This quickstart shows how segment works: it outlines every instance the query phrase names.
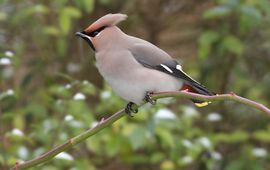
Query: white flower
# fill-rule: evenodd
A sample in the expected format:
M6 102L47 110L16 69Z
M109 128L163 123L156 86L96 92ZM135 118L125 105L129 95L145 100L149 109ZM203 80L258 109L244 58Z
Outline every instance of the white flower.
M10 96L14 94L14 91L11 89L9 89L5 92L7 93L5 94Z
M73 73L79 72L80 70L80 65L75 63L68 63L67 68L68 72Z
M74 100L85 100L86 98L86 96L82 93L78 92L80 93L76 93L73 97Z
M61 132L63 133L60 133L59 138L64 141L65 140L69 139L68 138L68 136L65 132Z
M43 129L45 133L48 133L52 128L52 124L48 119L42 122L44 123L41 125L43 125Z
M8 58L0 58L0 65L10 65L11 64L11 60Z
M5 51L5 56L9 57L13 57L14 55L15 54L11 51Z
M28 151L26 147L22 146L20 148L19 146L18 153L19 157L22 159L27 159L29 151L28 153Z
M72 156L69 154L65 152L62 152L55 156L56 160L57 159L69 160L70 161L74 160Z
M198 111L194 108L192 107L184 107L184 115L185 117L189 117L193 118L194 117L198 117L199 115Z
M198 143L200 143L203 147L208 148L212 147L210 146L212 145L210 140L206 137L202 137L198 139Z
M111 97L111 92L109 91L104 91L101 93L101 97L102 99L106 99L110 97Z
M71 88L71 85L70 84L66 84L65 87L67 89Z
M268 153L266 149L262 148L255 148L252 150L252 154L257 157L266 157Z
M181 141L183 142L182 143L185 147L190 148L194 145L189 141L190 140L185 139Z
M176 117L175 112L174 114L171 110L167 109L160 109L156 112L155 117L155 119L175 119Z
M180 160L185 164L189 164L193 162L193 158L190 156L185 156Z
M74 120L74 117L71 115L66 115L64 119L66 121L70 121Z
M87 80L83 80L82 84L85 85L89 84L89 81Z
M208 113L207 120L211 122L216 122L222 120L222 116L220 114L216 113L210 113L209 115Z
M68 122L68 124L72 127L76 128L80 128L83 127L83 123L74 119L75 118L71 115L69 114L65 116L64 121Z
M213 151L212 153L211 151L211 157L216 160L221 160L222 159L222 155L218 152Z
M15 128L11 131L11 135L12 134L16 136L24 136L24 134L20 129L16 128Z

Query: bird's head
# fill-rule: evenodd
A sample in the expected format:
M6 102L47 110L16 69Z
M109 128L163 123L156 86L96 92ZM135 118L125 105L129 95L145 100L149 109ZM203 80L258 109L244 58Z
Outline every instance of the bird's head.
M113 38L114 34L115 33L116 33L118 29L115 25L124 20L127 18L127 15L118 13L119 14L108 14L102 17L93 23L81 32L76 32L75 36L76 35L84 39L95 52L99 49L106 45L107 42Z

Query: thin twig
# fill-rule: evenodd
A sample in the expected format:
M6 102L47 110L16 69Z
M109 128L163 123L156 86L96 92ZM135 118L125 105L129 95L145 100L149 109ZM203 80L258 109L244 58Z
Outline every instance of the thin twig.
M36 166L37 165L45 162L51 159L57 155L58 154L67 150L71 148L75 145L85 140L89 137L92 136L113 123L125 115L124 110L125 109L122 109L106 119L102 119L100 123L84 132L70 139L64 143L60 145L59 145L47 152L42 155L31 160L26 161L22 163L16 163L16 165L15 166L10 169L12 170L18 170L25 169ZM164 92L152 94L151 97L153 99L157 99L169 97L180 97L205 101L219 101L230 100L238 102L260 110L270 116L270 109L265 106L264 105L248 99L239 96L233 93L217 95L215 96L208 96L192 93L185 91L176 91L174 92ZM144 104L146 103L142 103L142 105Z
M152 95L152 98L155 99L170 97L183 97L191 99L195 99L205 101L222 101L229 100L244 104L262 111L263 112L264 112L270 116L270 109L265 106L262 104L243 97L239 96L232 92L228 94L223 94L212 96L207 96L199 94L189 92L185 91L177 91L175 92L166 92L156 93Z

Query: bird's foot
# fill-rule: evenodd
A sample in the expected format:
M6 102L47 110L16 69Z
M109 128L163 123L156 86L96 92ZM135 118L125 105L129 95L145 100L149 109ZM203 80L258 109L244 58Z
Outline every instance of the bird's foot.
M131 102L129 102L126 106L125 110L126 114L127 114L131 117L133 117L132 113L137 113L138 112L137 105L135 103Z
M144 98L144 101L148 102L153 105L157 104L156 103L156 100L151 99L150 95L154 94L152 93L154 92L147 92Z

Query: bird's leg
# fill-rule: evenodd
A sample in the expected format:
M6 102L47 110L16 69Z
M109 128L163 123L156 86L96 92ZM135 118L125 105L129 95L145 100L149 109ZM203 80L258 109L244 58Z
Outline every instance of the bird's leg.
M138 110L135 103L131 102L130 102L126 105L125 112L131 117L133 117L132 113L137 113L138 111ZM135 109L134 107L135 105Z
M154 92L146 92L146 94L144 98L144 101L151 103L149 104L155 105L156 104L156 100L151 99L150 95L154 94L152 93Z

